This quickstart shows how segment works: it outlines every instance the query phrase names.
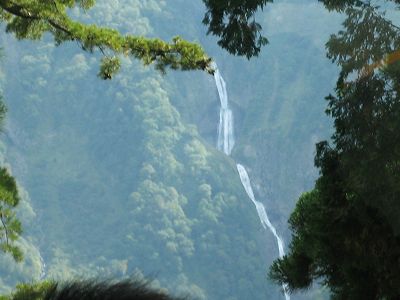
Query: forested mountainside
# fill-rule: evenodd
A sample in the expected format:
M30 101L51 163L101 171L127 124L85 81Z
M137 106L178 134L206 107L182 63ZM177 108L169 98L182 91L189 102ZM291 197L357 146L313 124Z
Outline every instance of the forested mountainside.
M213 78L200 72L181 73L171 72L164 76L129 59L123 61L122 72L111 81L102 81L97 78L98 63L94 55L84 53L73 43L56 47L48 37L40 42L15 41L11 36L1 35L1 45L4 49L1 78L4 96L9 110L6 129L2 137L2 162L9 164L24 191L20 214L25 230L21 246L27 259L21 264L15 264L9 257L1 256L1 284L4 293L17 282L49 278L87 277L92 276L121 277L136 273L156 278L156 282L177 294L189 294L200 299L283 299L280 288L267 280L267 269L279 253L272 235L263 231L256 212L242 187L233 160L215 149L219 104ZM323 44L340 22L338 17L316 4L284 2L259 13L271 41L259 57L249 61L231 56L218 49L213 38L207 37L201 22L204 11L201 1L100 1L87 14L77 10L71 12L85 22L94 22L113 27L125 32L170 38L177 34L187 39L199 41L216 61L227 83L230 102L234 112L237 141L232 157L249 168L257 199L265 204L271 219L287 242L290 237L287 231L287 218L300 194L311 188L316 176L313 165L314 143L330 135L330 122L323 114L326 104L323 99L334 86L337 71L325 57ZM309 16L308 31L300 30L298 12ZM305 295L293 296L293 299L324 299L318 290Z

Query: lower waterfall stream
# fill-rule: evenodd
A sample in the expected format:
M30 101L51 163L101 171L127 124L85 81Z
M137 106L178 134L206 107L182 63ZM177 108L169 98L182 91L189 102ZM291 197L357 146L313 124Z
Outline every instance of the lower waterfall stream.
M221 105L220 110L220 114L218 130L217 149L229 156L235 143L233 127L233 114L229 106L226 84L218 69L216 63L214 66L215 70L214 77ZM280 258L284 257L284 248L283 241L272 224L269 219L264 205L260 202L256 200L251 186L251 182L247 172L244 166L238 163L237 164L237 168L241 182L248 196L255 206L262 225L265 230L268 228L272 233L276 239ZM290 300L290 296L287 291L287 287L284 283L282 286L286 300Z

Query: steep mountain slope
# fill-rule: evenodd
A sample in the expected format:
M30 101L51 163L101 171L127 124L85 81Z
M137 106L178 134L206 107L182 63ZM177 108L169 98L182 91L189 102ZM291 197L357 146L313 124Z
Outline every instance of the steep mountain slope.
M96 78L98 63L94 56L83 53L73 44L56 49L48 39L39 43L17 42L7 35L1 41L5 51L3 88L9 109L8 126L4 139L7 150L5 155L19 181L29 194L36 217L25 223L30 244L41 250L45 261L47 278L65 278L69 276L126 276L135 272L156 277L160 284L176 293L189 293L201 299L282 299L279 287L271 285L266 278L267 267L278 253L273 238L262 231L256 212L241 186L233 161L214 149L218 117L218 100L212 77L201 73L170 73L165 77L128 60L124 62L123 72L109 83ZM229 56L215 47L213 38L206 38L201 22L203 4L190 1L101 1L89 15L78 11L71 12L87 22L96 21L129 32L169 38L178 33L189 39L200 41L217 60L226 79L235 117L238 142L233 154L234 158L249 167L259 200L266 203L271 218L281 231L285 230L287 217L299 194L310 187L315 176L312 164L313 144L322 137L327 136L329 125L323 115L324 103L323 99L333 82L335 71L323 57L323 52L313 34L300 35L296 26L289 22L287 28L270 35L271 45L266 48L261 57L250 62ZM13 281L40 277L40 264L31 272L26 262L20 273L6 282L9 287ZM277 11L273 10L265 13L267 21ZM319 6L311 6L310 11L322 11ZM2 263L3 274L8 272L6 264ZM37 254L29 261L39 262Z

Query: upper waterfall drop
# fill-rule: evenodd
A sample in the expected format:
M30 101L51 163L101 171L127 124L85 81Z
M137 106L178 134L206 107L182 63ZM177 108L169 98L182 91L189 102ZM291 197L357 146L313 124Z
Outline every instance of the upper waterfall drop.
M219 71L216 64L214 64L215 70L214 76L218 92L221 105L220 109L220 113L218 130L217 149L224 152L225 154L230 155L235 143L234 134L233 118L233 114L231 110L228 105L228 97L227 93L226 84Z
M219 97L221 103L220 112L218 131L217 149L224 152L228 156L230 155L235 143L233 128L234 128L233 119L233 113L229 108L226 84L220 73L216 64L214 62L214 66L215 71L214 76ZM283 241L277 233L276 229L269 220L265 207L262 203L256 200L251 185L250 179L246 170L241 164L237 164L237 168L241 182L247 194L255 206L261 223L264 229L269 229L272 233L277 241L279 257L282 258L285 254ZM290 300L290 296L287 290L287 284L282 284L284 295L286 300Z

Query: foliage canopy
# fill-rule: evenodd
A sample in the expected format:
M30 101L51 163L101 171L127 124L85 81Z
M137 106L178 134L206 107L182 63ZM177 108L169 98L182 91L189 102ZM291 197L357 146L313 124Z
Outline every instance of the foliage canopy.
M255 21L255 14L258 10L262 10L268 2L272 2L272 0L251 0L237 1L231 0L227 1L213 0L203 0L207 7L207 11L203 20L203 23L209 26L208 32L220 37L218 44L229 52L236 55L244 55L248 58L258 55L262 46L268 43L267 38L261 35L261 25Z
M353 7L347 7L347 2L335 9L345 8L347 17L343 24L346 29L331 37L327 44L328 56L342 68L336 87L336 95L329 95L327 114L334 118L336 132L332 137L333 147L326 142L317 143L315 164L320 170L320 176L311 192L303 194L289 220L293 235L288 255L275 261L270 270L270 277L280 283L286 283L291 291L308 288L314 280L320 280L331 290L333 299L398 299L400 280L398 269L398 260L400 256L400 224L398 220L400 189L400 134L400 99L398 93L400 78L400 65L397 61L375 70L367 67L399 48L399 30L374 7L356 2Z

